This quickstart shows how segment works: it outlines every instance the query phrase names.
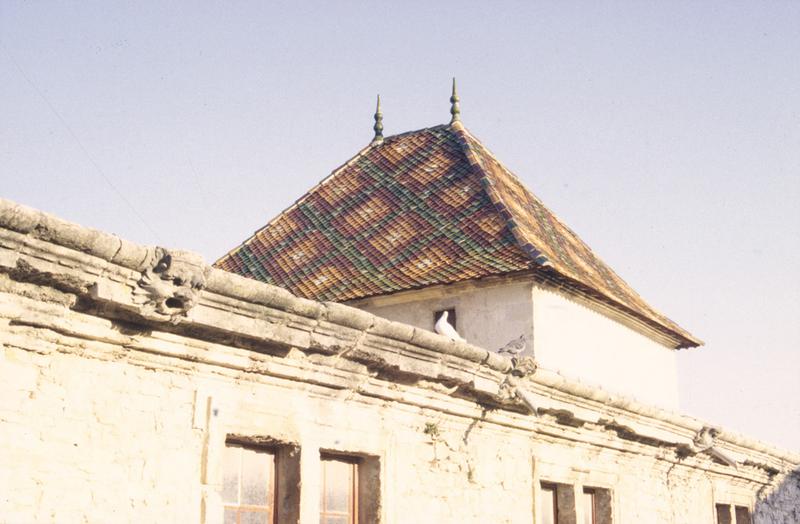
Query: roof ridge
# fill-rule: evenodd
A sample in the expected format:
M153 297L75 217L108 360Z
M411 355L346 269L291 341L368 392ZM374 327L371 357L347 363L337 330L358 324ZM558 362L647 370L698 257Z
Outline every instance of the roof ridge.
M450 126L447 124L437 124L439 125L430 126L414 130L404 132L392 135L385 137L384 141L392 139L402 138L408 135L429 131L439 130L448 128Z
M488 156L504 168L506 172L523 186L532 197L545 207L544 202L536 194L529 190L527 188L520 178L511 170L481 141L471 133L468 129L464 128L463 130L468 136L472 140L478 144ZM558 223L577 237L578 235L555 213L551 211L552 217L558 221Z
M540 198L527 188L520 178L515 174L460 122L456 122L450 126L470 165L479 171L482 182L482 186L500 215L506 223L522 251L541 267L553 267L552 262L532 244L528 241L520 238L513 215L505 204L502 197L498 195L494 187L492 176L484 166L481 160L474 150L471 142L481 149L481 154L485 154L500 166L505 173L516 181L530 197L536 200L560 226L576 239L593 257L602 263L604 270L626 287L625 292L634 294L650 311L673 325L672 330L677 330L685 338L699 345L703 342L694 337L661 311L651 305L611 267L602 262L602 258L574 231L555 213L546 206ZM638 314L613 294L606 297L623 308ZM555 271L571 279L581 282L579 278L570 271L564 274L566 268L560 268ZM614 282L615 286L619 286L618 282Z
M528 189L521 179L498 158L486 145L471 133L467 128L462 129L468 136L472 140L478 144L482 148L484 153L488 156L504 169L506 173L518 182L526 191L529 195L550 212L550 216L555 220L565 229L574 236L580 240L580 237L569 225L560 218L560 216L550 209L538 195ZM585 246L595 257L600 258L589 245L581 240ZM609 270L616 274L616 272L608 265Z
M478 139L471 134L461 122L457 121L449 126L453 131L458 143L471 166L478 171L481 182L481 186L496 210L509 229L519 248L539 266L548 266L552 265L545 255L530 243L523 242L516 230L516 225L511 214L493 187L493 182L489 174L473 151L469 143L470 140L475 141L500 165L500 162ZM516 175L507 170L516 178Z

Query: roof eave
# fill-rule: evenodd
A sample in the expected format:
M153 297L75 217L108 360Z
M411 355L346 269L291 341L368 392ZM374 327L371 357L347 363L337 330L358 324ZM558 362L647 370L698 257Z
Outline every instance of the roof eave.
M684 349L702 346L705 343L678 326L679 330L674 329L640 313L599 291L592 288L569 276L561 273L553 267L547 257L519 236L516 230L515 223L506 207L492 189L492 182L470 146L467 137L472 136L459 119L449 125L454 132L465 156L473 168L478 172L483 187L499 215L505 219L510 230L519 247L536 265L557 275L561 278L569 281L605 302L645 323L666 335L674 342L673 349Z

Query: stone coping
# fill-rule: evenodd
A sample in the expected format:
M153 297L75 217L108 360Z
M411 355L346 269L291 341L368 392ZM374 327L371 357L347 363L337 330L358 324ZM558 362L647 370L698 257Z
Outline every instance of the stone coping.
M473 390L490 396L498 393L500 382L513 369L509 360L483 348L451 340L426 330L385 319L355 308L332 302L323 303L297 297L284 289L216 269L206 264L198 254L136 244L111 234L80 226L40 211L0 198L0 272L12 272L27 264L40 274L47 274L74 293L110 307L102 310L110 314L114 306L148 323L163 324L175 332L197 337L198 329L228 331L235 344L236 337L323 353L337 353L366 363L373 358L382 365L397 365L402 371L447 384L470 384ZM691 446L691 437L710 425L698 419L645 404L563 376L541 368L522 380L542 401L542 408L563 411L566 405L573 417L596 422L611 417L629 421L625 428L649 438ZM800 465L800 455L732 432L720 430L718 441L740 453L759 453L761 460L782 464L783 472ZM171 262L176 284L159 279L158 267L166 259ZM424 355L423 361L410 366L400 355ZM137 299L136 291L143 290L144 299Z

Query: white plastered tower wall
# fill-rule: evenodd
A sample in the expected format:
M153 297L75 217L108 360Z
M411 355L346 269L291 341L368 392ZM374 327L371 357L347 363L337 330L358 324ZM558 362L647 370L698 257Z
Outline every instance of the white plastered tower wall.
M496 350L511 340L524 334L529 342L525 355L534 355L539 365L573 379L581 381L664 408L677 410L679 406L676 350L624 322L621 315L612 319L610 309L523 277L497 278L481 282L471 282L411 291L349 302L354 306L391 320L406 323L424 329L433 330L435 312L452 308L456 309L458 333L468 341L480 347Z
M387 319L412 325L430 331L434 331L434 316L436 312L453 308L456 312L456 326L458 333L470 343L483 348L498 349L511 340L524 334L529 341L534 337L532 294L533 284L527 281L506 281L502 279L495 279L484 283L467 283L459 285L442 286L350 302L354 306Z
M631 395L638 400L664 408L678 410L679 404L676 350L668 347L648 336L606 315L587 301L568 296L558 291L537 285L532 290L534 338L533 344L536 357L541 366L552 369L572 378L577 379L623 394Z

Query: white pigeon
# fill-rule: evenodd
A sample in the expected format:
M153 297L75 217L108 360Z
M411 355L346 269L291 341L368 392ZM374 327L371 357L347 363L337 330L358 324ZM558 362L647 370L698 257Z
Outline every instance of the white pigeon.
M509 342L497 351L498 354L507 354L511 356L511 357L515 357L522 353L526 348L527 344L527 340L524 334L519 337Z
M461 341L465 341L447 320L448 318L448 312L445 310L435 324L434 329L436 333L443 335L453 340Z

